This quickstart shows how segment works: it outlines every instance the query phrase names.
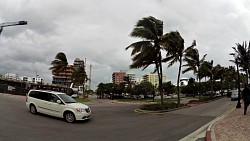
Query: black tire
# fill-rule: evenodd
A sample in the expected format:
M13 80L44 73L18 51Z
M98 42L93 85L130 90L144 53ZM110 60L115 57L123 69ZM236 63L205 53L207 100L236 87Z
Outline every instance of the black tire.
M64 115L64 119L67 121L65 122L72 123L75 121L75 117L74 113L70 112L66 112Z
M30 107L30 111L32 114L36 114L37 112L35 105L31 104Z

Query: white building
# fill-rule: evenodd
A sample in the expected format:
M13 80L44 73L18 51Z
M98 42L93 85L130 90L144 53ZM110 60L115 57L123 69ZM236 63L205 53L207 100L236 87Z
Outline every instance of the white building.
M187 86L188 84L189 79L187 78L181 78L179 84L179 86ZM177 84L173 84L176 86L177 86Z
M12 80L19 80L19 78L18 74L10 73L6 73L4 76L5 79Z
M180 81L180 86L184 86L188 85L188 83L189 79L187 78L181 78Z

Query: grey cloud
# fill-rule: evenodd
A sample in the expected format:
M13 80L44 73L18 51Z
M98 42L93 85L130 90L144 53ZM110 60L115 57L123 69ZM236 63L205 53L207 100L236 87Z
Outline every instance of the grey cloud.
M249 1L235 1L231 0L225 1L175 0L162 1L142 0L135 1L129 0L125 1L119 0L99 1L101 0L81 1L75 1L59 0L48 1L38 0L34 1L30 0L19 0L18 2L10 1L0 1L0 20L3 22L9 21L28 20L28 26L9 27L5 29L0 37L0 60L0 73L13 72L22 75L34 75L36 71L45 78L45 81L51 83L51 73L48 69L56 54L61 51L65 53L68 59L69 63L73 63L75 58L87 59L87 64L93 63L93 76L92 81L94 86L101 82L109 82L113 71L125 70L136 73L138 77L153 71L154 67L150 67L142 72L141 69L135 70L130 70L129 66L131 62L130 50L125 51L125 47L136 41L140 40L129 36L137 21L143 17L152 16L164 21L164 33L178 29L185 41L185 46L189 46L195 38L197 42L197 47L201 55L207 54L207 60L214 60L215 64L219 63L223 66L233 65L228 61L230 58L229 53L233 51L231 48L236 42L248 41L250 30L248 24L250 20L250 11L247 6ZM172 83L176 83L178 63L169 69L164 63L164 72ZM192 72L180 75L183 77L193 77Z

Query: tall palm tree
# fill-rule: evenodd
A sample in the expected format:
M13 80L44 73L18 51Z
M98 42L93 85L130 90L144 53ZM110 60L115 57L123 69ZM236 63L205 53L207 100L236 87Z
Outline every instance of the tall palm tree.
M65 72L66 80L65 84L68 88L67 75L66 71L68 64L67 58L66 55L62 52L60 52L55 56L55 60L52 61L51 64L53 66L48 69L52 70L52 74L56 74L57 75L61 72Z
M183 65L184 67L188 67L181 72L184 73L185 73L189 71L193 71L193 74L197 76L195 77L199 80L198 81L200 85L201 76L200 72L200 68L201 64L205 61L205 58L207 54L203 55L203 56L200 60L200 57L198 49L194 48L190 48L192 49L187 50L185 54L184 53L184 58L183 60L188 64ZM199 93L199 100L201 97L201 93Z
M163 22L151 16L142 19L138 21L130 35L130 36L135 37L142 39L142 40L131 44L125 49L127 50L132 47L131 57L132 55L132 63L129 68L143 68L142 70L146 69L147 67L151 65L155 65L155 69L154 72L157 72L158 76L159 84L159 88L161 99L161 104L163 104L162 82L162 59L161 50L163 49L161 45L163 41L162 39L163 35Z
M231 53L229 54L234 56L234 62L237 63L238 63L239 67L241 67L244 72L246 73L246 74L248 79L249 76L250 70L250 42L249 42L248 46L246 42L242 42L244 43L242 45L238 43L236 43L236 46L238 47L231 47L233 48L235 52L233 53ZM247 83L248 85L248 80L247 78Z
M168 67L172 66L174 63L179 62L179 66L177 82L177 91L178 101L178 105L180 105L180 87L179 89L180 76L182 64L182 58L185 52L190 49L197 45L196 44L195 39L192 44L192 45L188 47L185 50L184 43L184 39L183 39L178 31L172 31L172 32L165 34L163 38L164 38L165 42L163 42L164 47L165 45L165 50L167 51L166 58L163 59L163 62L169 62L169 63Z
M226 68L219 65L217 65L216 67L215 65L215 70L216 68L217 72L215 76L215 80L219 80L220 82L220 86L219 84L220 88L220 91L224 90L223 89L224 83L226 78L227 72Z

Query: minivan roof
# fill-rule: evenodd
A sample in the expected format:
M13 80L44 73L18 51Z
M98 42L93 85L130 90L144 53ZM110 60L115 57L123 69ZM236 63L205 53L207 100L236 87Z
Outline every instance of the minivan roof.
M32 89L29 91L36 91L43 92L47 92L55 94L64 94L66 93L54 91L48 90L42 90Z

